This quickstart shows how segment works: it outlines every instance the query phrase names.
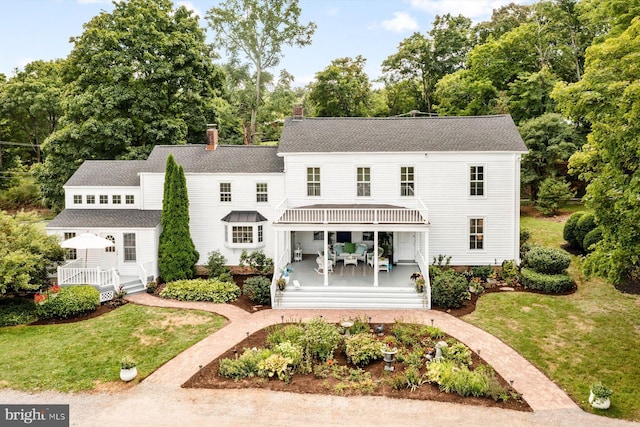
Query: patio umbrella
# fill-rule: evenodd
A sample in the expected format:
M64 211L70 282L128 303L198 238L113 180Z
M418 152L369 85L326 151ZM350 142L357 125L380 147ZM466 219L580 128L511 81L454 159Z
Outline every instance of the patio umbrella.
M107 247L114 246L114 243L110 240L96 235L91 233L82 233L82 234L64 241L59 245L63 248L70 248L79 250L84 249L85 251L85 269L87 265L87 255L88 249L103 249Z

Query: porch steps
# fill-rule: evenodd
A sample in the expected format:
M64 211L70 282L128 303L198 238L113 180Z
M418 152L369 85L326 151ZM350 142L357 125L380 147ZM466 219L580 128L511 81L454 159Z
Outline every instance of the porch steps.
M286 290L277 296L274 308L278 309L299 308L313 308L342 309L346 308L363 309L426 309L422 297L411 287L330 287L319 286L294 288L291 284Z
M130 280L121 282L121 285L128 295L133 294L144 292L146 292L146 284L143 284L141 280L137 279L133 280Z

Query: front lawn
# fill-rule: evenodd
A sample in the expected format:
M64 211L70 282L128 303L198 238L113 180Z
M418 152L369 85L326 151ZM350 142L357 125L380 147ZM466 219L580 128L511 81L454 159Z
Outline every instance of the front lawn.
M640 420L640 402L638 398L640 377L640 296L620 293L612 286L597 278L586 280L580 272L580 258L572 257L571 273L578 285L577 293L565 296L551 296L529 293L496 293L484 295L478 302L475 312L464 317L465 320L499 337L519 352L565 390L583 409L612 417ZM562 223L549 219L524 217L521 224L532 231L531 242L547 246L559 248L562 243ZM590 384L599 380L614 390L609 410L593 410L587 402Z
M128 304L102 316L80 322L45 326L21 326L0 328L0 387L32 391L52 389L63 391L76 391L93 389L101 383L119 380L120 361L123 356L129 356L138 363L139 380L146 377L163 364L190 346L221 328L225 319L213 313L178 309L169 309Z

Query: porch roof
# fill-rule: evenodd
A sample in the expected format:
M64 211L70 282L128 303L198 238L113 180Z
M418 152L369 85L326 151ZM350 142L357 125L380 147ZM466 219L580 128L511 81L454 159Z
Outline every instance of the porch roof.
M381 224L428 225L428 218L426 212L421 212L421 210L385 204L316 204L285 209L275 223L280 224Z
M48 223L47 228L91 228L100 227L123 228L153 228L159 225L161 220L161 210L114 209L65 209L52 220Z

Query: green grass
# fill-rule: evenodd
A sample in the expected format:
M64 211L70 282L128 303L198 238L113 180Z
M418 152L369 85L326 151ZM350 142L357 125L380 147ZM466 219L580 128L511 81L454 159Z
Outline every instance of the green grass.
M640 296L622 294L612 286L597 278L586 280L581 273L579 257L573 257L570 271L578 285L577 293L566 296L550 296L528 293L498 293L484 295L479 300L476 311L463 319L499 337L533 363L562 388L585 410L612 417L640 420L640 400L638 396L640 385ZM563 243L562 236L563 224L552 220L523 217L521 224L532 231L531 242L558 248ZM600 381L614 390L610 410L594 410L587 402L590 384Z
M0 387L32 391L43 390L76 391L93 389L99 383L119 381L120 359L126 355L136 361L140 379L146 377L163 364L190 346L222 327L225 319L216 314L197 311L139 306L134 304L128 304L107 314L81 322L46 326L21 326L0 328Z

